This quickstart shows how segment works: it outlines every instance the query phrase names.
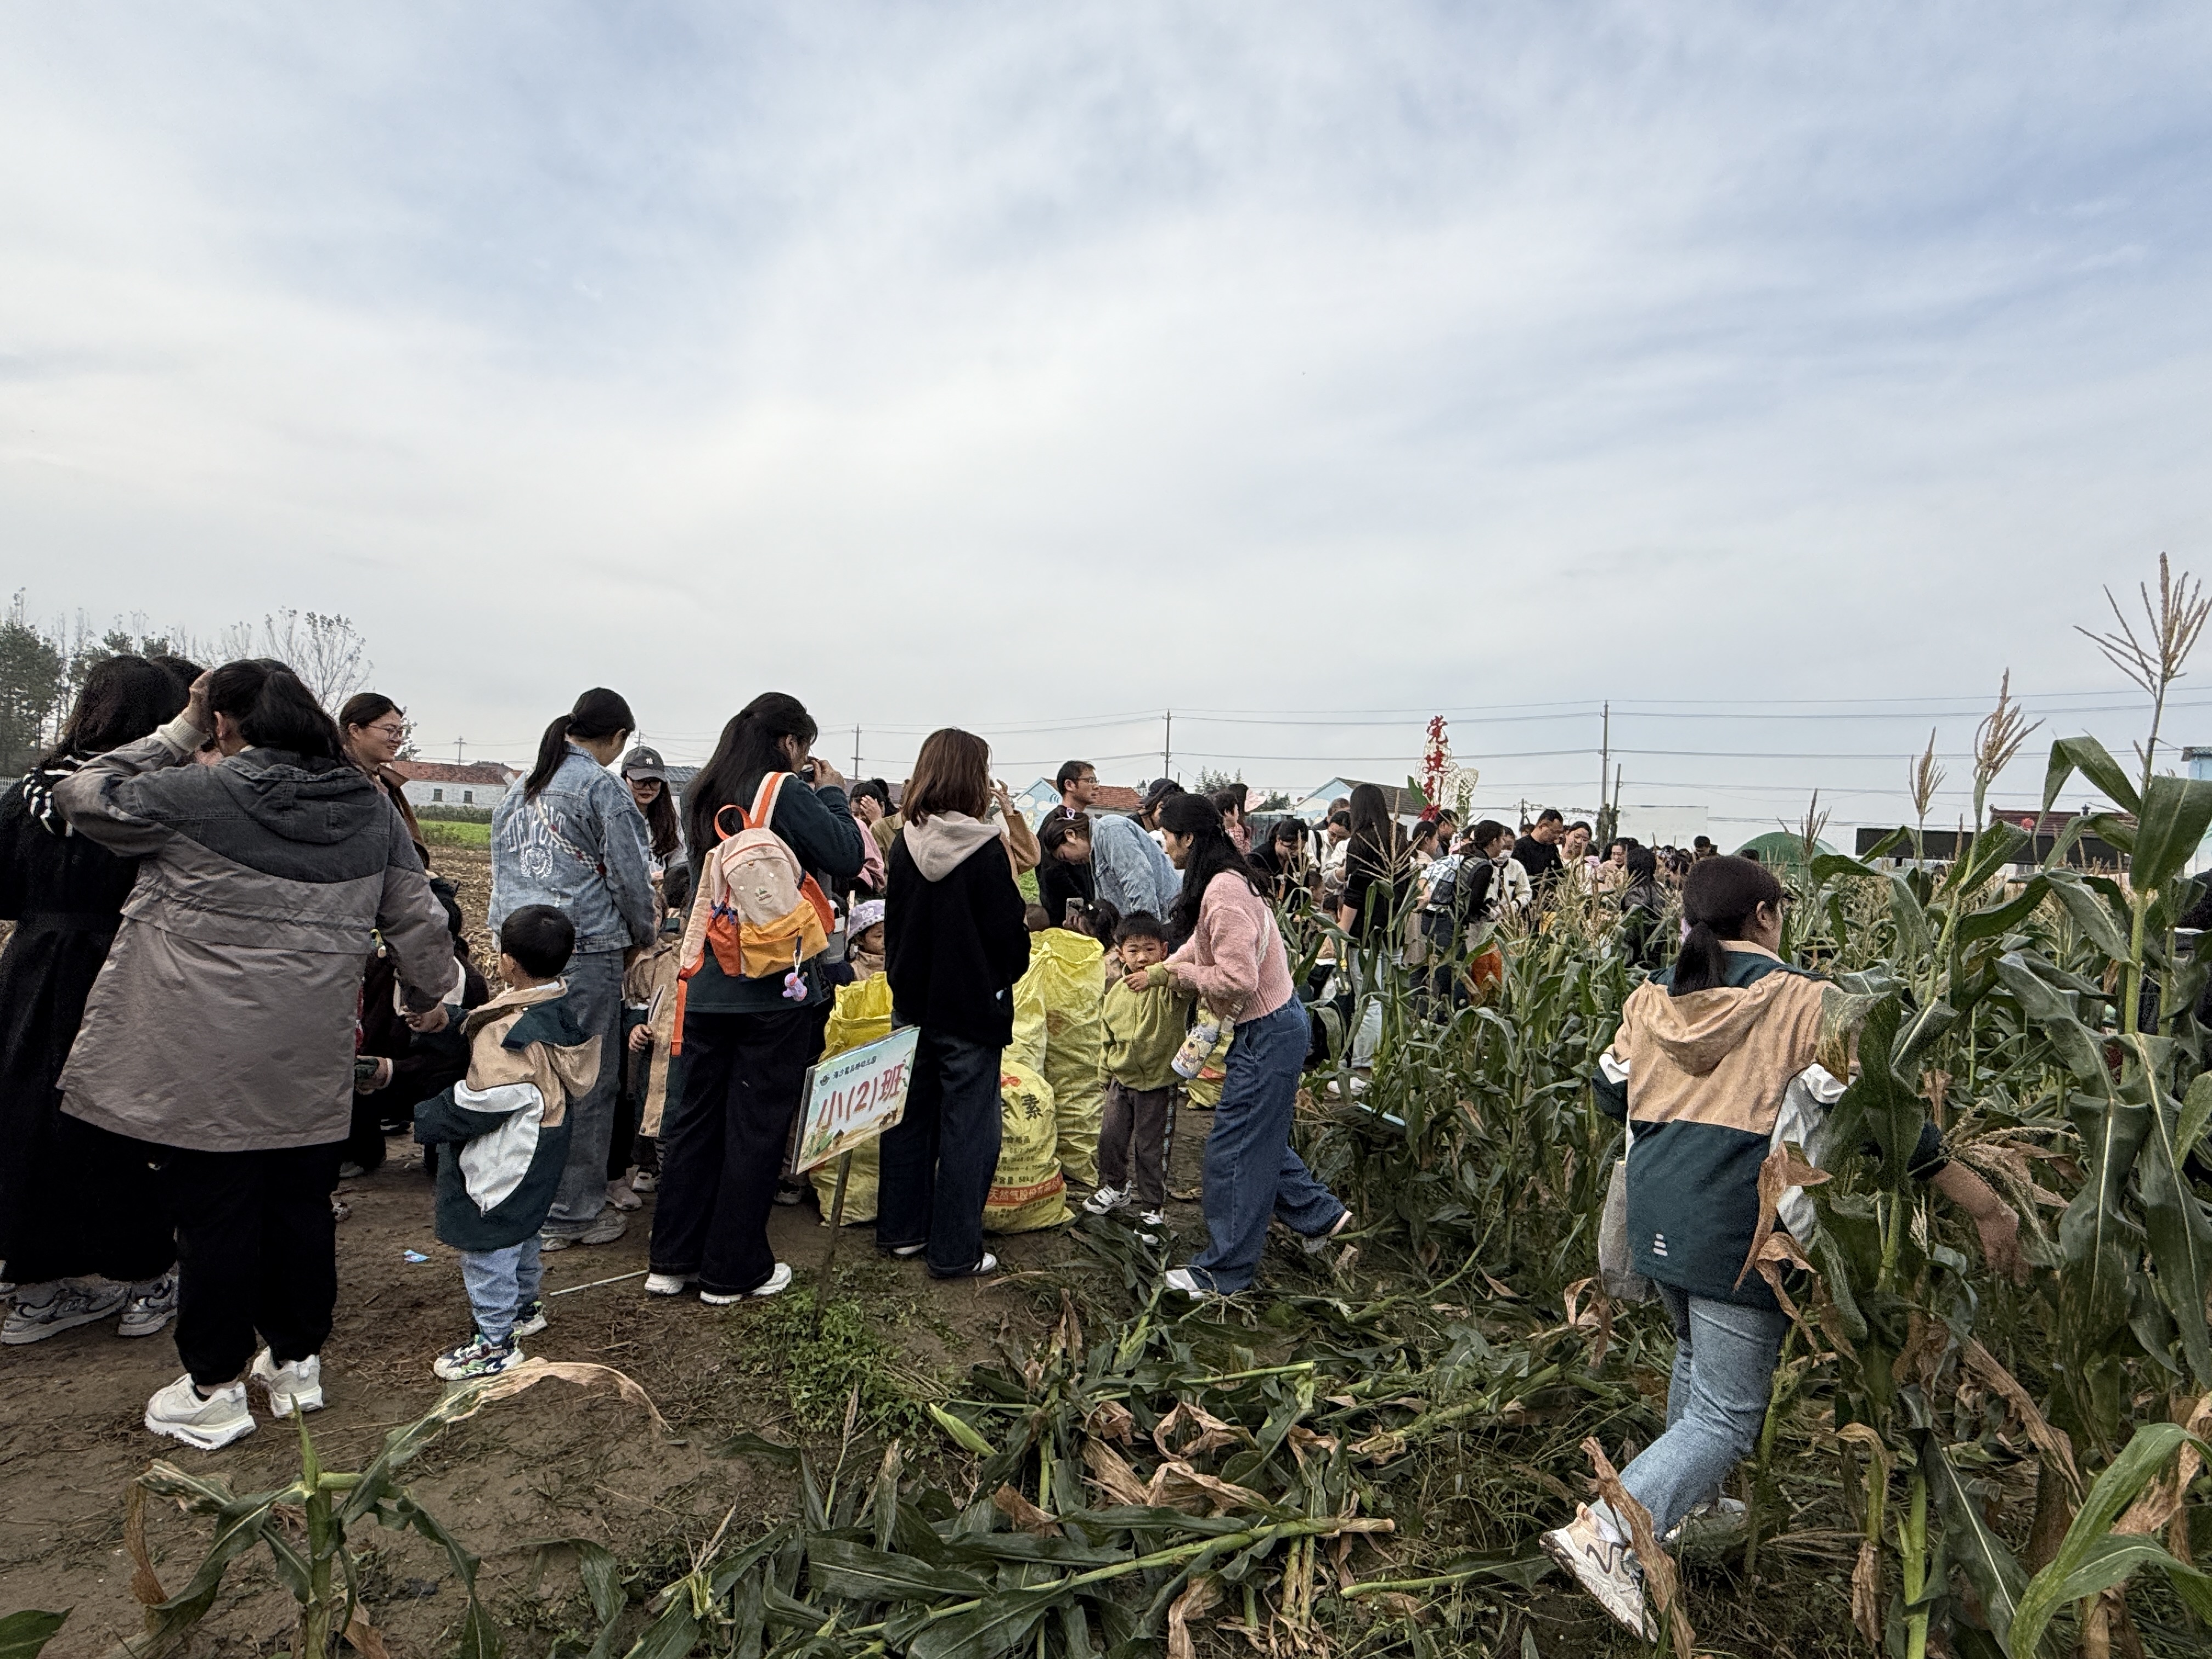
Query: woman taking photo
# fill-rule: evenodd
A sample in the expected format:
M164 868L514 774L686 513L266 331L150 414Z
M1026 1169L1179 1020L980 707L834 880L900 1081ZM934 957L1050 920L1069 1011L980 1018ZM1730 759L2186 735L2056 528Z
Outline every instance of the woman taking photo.
M1360 783L1351 793L1349 809L1352 832L1345 860L1345 881L1338 910L1339 924L1359 943L1389 942L1394 919L1402 914L1413 884L1413 866L1402 832L1389 811L1388 799L1378 786Z
M945 728L925 740L902 805L905 823L891 849L885 921L885 962L896 1024L921 1028L904 1116L881 1138L877 1237L878 1247L901 1257L925 1254L931 1275L949 1279L995 1272L996 1258L983 1250L981 1221L1000 1148L1000 1054L1012 1038L1012 988L1030 963L1024 902L1015 882L1011 851L990 815L994 795L986 743L967 732Z
M575 928L575 949L566 970L568 1006L590 1036L600 1036L602 1064L592 1088L567 1106L571 1132L567 1163L541 1237L542 1251L611 1242L623 1235L627 1218L607 1201L605 1170L613 1134L624 1019L621 991L625 951L650 945L659 924L646 824L628 788L608 771L635 725L628 703L612 690L597 687L580 695L570 714L555 719L545 730L533 768L495 808L491 831L493 881L487 926L495 938L508 915L526 905L544 904L562 910Z
M54 800L54 788L97 756L145 738L185 707L187 685L143 657L118 654L91 667L57 746L0 800L0 916L18 923L0 957L0 1261L16 1286L0 1340L12 1346L35 1341L120 1313L119 1335L155 1335L170 1322L176 1306L173 1226L143 1158L129 1157L132 1142L64 1113L57 1082L130 896L138 866L70 828ZM105 1285L68 1282L95 1277Z
M1211 1243L1197 1260L1165 1275L1170 1287L1188 1294L1240 1292L1252 1284L1271 1215L1277 1215L1316 1252L1348 1224L1351 1213L1309 1170L1289 1142L1292 1113L1310 1033L1309 1015L1294 994L1286 951L1261 883L1224 831L1218 810L1205 797L1177 793L1163 805L1160 819L1169 857L1183 873L1171 926L1187 942L1164 962L1128 975L1129 988L1142 992L1156 975L1201 997L1209 1012L1237 1021L1224 1087L1204 1148L1204 1209Z
M343 752L337 726L283 665L258 659L230 663L197 681L183 714L145 738L90 759L54 786L54 798L75 833L139 864L137 882L60 1080L66 1113L144 1145L173 1213L181 1277L176 1338L188 1375L152 1396L144 1419L151 1431L211 1450L253 1430L244 1382L249 1360L279 1417L324 1403L318 1354L331 1329L337 1286L331 1193L350 1115L356 1008L372 929L381 933L418 1030L441 1030L460 978L446 920L396 810ZM210 736L224 758L211 767L191 763Z
M785 972L732 977L708 948L684 989L680 1097L672 1097L659 1127L659 1198L651 1239L648 1293L674 1296L696 1283L701 1300L716 1306L779 1292L791 1283L791 1267L775 1260L766 1227L804 1075L821 1053L823 1031L834 1004L819 953ZM860 869L862 832L852 819L842 777L828 760L811 756L817 726L797 698L770 692L757 697L725 726L714 754L686 792L693 891L703 900L707 854L721 840L752 826L769 829L825 893Z

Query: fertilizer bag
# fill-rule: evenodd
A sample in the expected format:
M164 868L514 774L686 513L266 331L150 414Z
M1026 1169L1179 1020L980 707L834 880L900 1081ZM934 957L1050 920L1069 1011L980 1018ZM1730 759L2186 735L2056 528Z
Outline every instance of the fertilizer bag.
M1064 1176L1088 1186L1097 1183L1097 1150L1103 1117L1102 1037L1101 1006L1105 988L1103 947L1098 940L1065 929L1053 928L1031 935L1031 965L1017 988L1018 1008L1025 988L1043 1005L1046 1036L1042 1074L1054 1094L1057 1155Z

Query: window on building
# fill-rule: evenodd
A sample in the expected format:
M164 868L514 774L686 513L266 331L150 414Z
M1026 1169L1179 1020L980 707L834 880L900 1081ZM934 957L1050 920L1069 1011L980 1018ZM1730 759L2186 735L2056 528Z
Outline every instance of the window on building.
M473 803L473 790L464 790L462 795L462 802L465 805Z
M434 787L431 793L431 799L434 803L442 802L443 798L442 788Z

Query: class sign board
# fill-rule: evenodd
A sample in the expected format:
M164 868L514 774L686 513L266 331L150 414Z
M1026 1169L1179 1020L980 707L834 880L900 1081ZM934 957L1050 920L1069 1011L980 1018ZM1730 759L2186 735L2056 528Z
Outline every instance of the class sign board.
M908 1027L878 1041L826 1059L810 1070L802 1093L802 1107L795 1129L788 1171L795 1176L832 1161L877 1137L900 1121L905 1105L919 1035L918 1027Z

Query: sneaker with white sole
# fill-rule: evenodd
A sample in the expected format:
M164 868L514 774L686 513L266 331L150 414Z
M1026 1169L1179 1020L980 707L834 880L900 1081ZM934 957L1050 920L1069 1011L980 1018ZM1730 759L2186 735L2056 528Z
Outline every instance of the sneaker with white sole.
M1164 1227L1167 1222L1163 1210L1153 1209L1145 1212L1141 1218L1141 1224L1144 1227L1155 1229Z
M75 1328L105 1319L123 1307L130 1294L130 1287L100 1280L88 1285L64 1279L41 1286L26 1286L19 1291L0 1328L0 1344L18 1345L34 1343ZM26 1297L41 1291L46 1293L33 1301Z
M656 1273L647 1274L644 1288L648 1296L674 1297L684 1294L696 1280L696 1275Z
M1187 1267L1178 1267L1168 1271L1164 1276L1164 1282L1169 1289L1194 1298L1215 1294L1209 1287L1201 1284L1192 1271Z
M173 1269L155 1279L131 1285L118 1328L118 1335L127 1339L155 1336L169 1325L177 1315L179 1298L179 1279Z
M629 1178L622 1177L607 1182L605 1194L608 1204L621 1211L633 1211L641 1207L643 1201L634 1190Z
M1096 1216L1103 1216L1126 1206L1132 1201L1127 1191L1103 1184L1082 1201L1081 1208L1087 1213Z
M975 1266L964 1271L945 1273L939 1273L931 1269L931 1276L941 1279L951 1280L981 1278L994 1274L1000 1267L996 1255L987 1251Z
M433 1363L433 1371L439 1379L450 1382L464 1382L497 1375L521 1364L525 1357L513 1334L504 1342L494 1343L479 1330L467 1342L441 1354Z
M319 1378L319 1358L313 1354L299 1360L276 1364L270 1349L264 1348L256 1354L249 1371L250 1379L261 1382L268 1393L272 1413L277 1419L288 1418L295 1408L303 1413L321 1409L325 1401Z
M202 1395L189 1374L156 1392L148 1401L143 1420L146 1428L155 1434L175 1439L202 1450L216 1450L253 1431L257 1425L249 1408L244 1382L233 1382Z
M657 1189L657 1170L640 1170L629 1176L629 1185L633 1192L640 1194L651 1194Z
M1648 1643L1657 1640L1657 1628L1646 1606L1642 1575L1632 1547L1607 1539L1586 1506L1578 1506L1575 1518L1565 1527L1544 1533L1539 1541L1545 1552L1571 1573L1614 1620Z
M925 1242L889 1247L887 1253L896 1259L908 1260L921 1255L927 1249Z
M793 1268L787 1263L777 1262L769 1278L750 1291L730 1293L701 1291L698 1297L702 1303L715 1306L728 1306L750 1299L771 1297L788 1288L793 1279Z
M549 1324L543 1298L535 1298L517 1313L512 1334L515 1337L534 1335L546 1329Z
M618 1241L627 1231L628 1219L622 1211L610 1206L603 1209L590 1224L579 1233L542 1232L540 1237L541 1253L560 1251L572 1247L598 1245Z

